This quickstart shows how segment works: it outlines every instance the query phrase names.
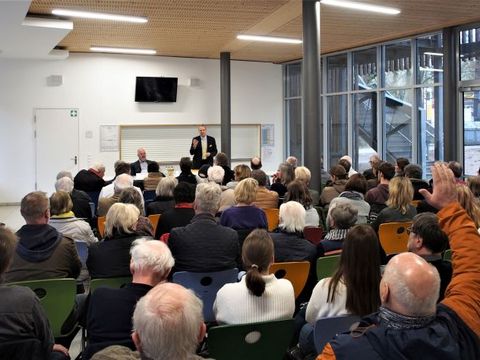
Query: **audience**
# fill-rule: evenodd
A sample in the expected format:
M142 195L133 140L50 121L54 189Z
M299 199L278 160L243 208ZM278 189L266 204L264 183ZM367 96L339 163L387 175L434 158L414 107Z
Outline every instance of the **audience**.
M367 359L380 358L384 359L397 358L411 359L424 357L439 359L478 359L480 355L478 340L480 333L480 315L478 309L480 298L480 273L477 266L480 255L480 236L474 223L457 202L454 175L445 165L437 164L432 168L433 180L433 195L422 189L421 193L431 205L438 209L439 224L449 237L453 256L453 276L444 298L438 306L436 305L440 287L440 280L437 270L422 258L412 253L403 253L393 257L387 265L380 286L381 307L378 312L363 318L359 325L351 331L338 335L326 345L318 359L326 359L345 358L346 353Z
M92 209L90 205L92 201L89 195L85 192L74 188L73 179L71 173L66 171L61 171L57 176L57 180L55 184L55 191L64 191L70 194L71 199L72 203L72 210L77 218L81 218L84 219L91 224L93 218Z
M480 229L480 204L477 198L475 198L468 186L461 184L457 182L456 190L457 194L457 198L459 203L465 210L470 217L474 222L477 228Z
M279 167L276 174L274 176L273 182L270 188L270 190L277 192L279 196L279 198L283 198L287 191L287 187L290 182L294 180L295 176L294 172L294 168L291 164L287 163L282 163ZM295 161L296 164L296 158Z
M191 171L192 167L192 160L188 157L182 157L180 160L179 164L181 172L177 179L179 183L182 182L186 182L195 185L197 184L197 180L195 176Z
M173 189L177 186L178 182L176 178L172 176L168 176L160 179L156 189L156 195L155 199L151 202L147 204L147 215L156 214L163 214L166 210L174 208L175 202L173 196Z
M358 173L351 176L347 182L345 186L345 191L339 194L339 196L333 199L330 204L327 216L327 224L331 215L331 210L335 207L341 204L350 204L353 208L357 210L357 224L367 223L367 221L370 211L370 205L364 199L367 189L367 182L364 176Z
M413 164L408 164L404 169L404 176L410 179L412 185L414 190L413 200L423 200L424 198L420 193L420 189L429 189L428 183L422 179L423 173L422 169L419 165Z
M449 238L441 228L436 215L431 213L423 213L417 215L413 218L413 222L409 232L408 250L418 255L434 266L437 270L440 276L440 288L439 301L443 300L446 288L450 282L452 275L452 269L451 262L442 259L442 252L447 249Z
M347 173L347 177L349 177L357 173L353 168L353 164L352 159L349 155L345 155L341 157L339 161L339 164L345 167ZM344 160L348 163L343 162Z
M254 203L258 207L263 209L272 208L277 208L278 206L279 197L277 192L269 190L266 188L268 177L263 170L252 170L252 178L258 181L258 186Z
M226 187L230 189L234 189L237 184L242 180L250 177L251 175L251 170L247 165L243 164L240 164L234 167L234 180L227 183Z
M320 195L318 191L313 189L309 188L311 178L311 174L310 170L306 167L302 166L295 168L295 180L297 180L301 181L306 185L312 199L312 206L318 206L320 201Z
M132 338L140 354L122 346L113 346L105 349L95 355L91 360L146 359L163 359L202 360L203 358L195 354L199 342L205 337L206 327L203 321L202 303L193 292L173 283L165 283L158 285L154 288L137 303L133 317L133 329Z
M165 176L160 171L160 169L158 163L154 161L152 161L147 165L148 172L147 176L144 178L143 183L143 187L144 191L149 191L156 190L156 188L161 178Z
M342 249L344 240L350 228L354 226L357 222L358 210L348 203L339 204L329 208L329 215L328 219L329 231L320 243L320 244L323 249L324 253L331 251Z
M135 226L138 220L140 212L136 206L132 204L128 204L116 203L111 206L106 216L105 231L105 236L104 240L90 246L87 261L87 267L92 278L102 278L111 277L130 276L129 268L130 258L129 250L133 241L141 236L135 230Z
M388 198L389 194L389 183L391 179L395 176L395 169L393 165L387 162L383 162L378 165L377 173L379 182L377 186L369 190L365 196L365 200L370 204L371 208L370 218L374 220L379 213L386 207L386 202Z
M132 275L132 282L120 289L104 287L97 288L91 295L88 309L87 322L88 344L81 358L89 358L94 353L108 346L116 344L127 346L134 350L134 345L131 338L132 326L132 317L136 303L156 285L160 283L165 282L174 264L174 260L168 247L164 243L157 241L148 241L144 239L138 239L133 242L131 251L130 271Z
M369 225L357 225L350 230L346 237L338 266L332 277L321 279L315 287L306 309L305 318L308 323L302 330L300 337L300 347L303 353L308 354L314 352L313 337L313 326L318 319L349 314L353 315L364 316L372 312L377 311L380 305L379 291L380 275L380 264L377 256L378 252L378 240L376 235Z
M225 171L221 166L215 165L210 167L209 166L207 173L207 177L209 182L213 182L219 185L222 185L224 180Z
M168 244L175 259L175 266L174 271L181 271L204 272L224 270L234 268L238 266L240 252L237 234L235 230L218 224L215 219L215 215L218 209L221 195L221 190L219 185L212 183L203 183L197 185L194 205L195 215L187 226L171 229Z
M298 164L298 161L296 157L294 156L290 156L286 159L285 163L289 165L293 168L294 171Z
M50 212L51 216L49 221L49 225L55 228L60 233L76 241L81 241L86 243L89 245L98 241L93 232L89 224L85 221L76 217L72 210L73 205L69 193L62 191L56 191L50 198Z
M15 359L48 359L52 360L57 359L69 359L68 350L62 346L54 343L54 338L49 325L49 322L37 296L30 288L22 286L6 286L2 284L0 287L0 312L2 315L2 320L0 323L0 339L4 353L2 357L6 356L5 351L10 343L32 340L37 340L38 344L26 343L16 345L16 355ZM11 231L4 227L0 227L0 278L2 278L12 261L17 245L17 238Z
M469 177L467 180L467 185L470 189L475 197L475 198L480 199L480 176L472 176L474 177Z
M320 218L318 213L316 209L312 207L312 200L306 184L302 181L296 179L290 183L287 188L288 192L286 194L284 202L293 201L299 202L306 209L305 215L305 226L309 226L318 227L320 222Z
M100 192L106 184L103 178L105 175L105 166L101 163L97 162L92 165L88 170L84 169L80 170L77 174L74 179L74 187L75 189L87 192Z
M389 196L386 202L387 207L383 209L373 223L373 227L377 233L378 232L380 225L384 223L393 222L402 222L411 221L417 213L415 207L411 204L413 199L413 188L409 179L402 176L393 178L389 183Z
M111 183L102 188L100 193L99 198L107 198L111 197L115 195L115 181L120 175L124 174L131 175L130 170L131 172L131 167L129 163L119 160L114 163L115 177ZM140 188L133 186L139 193L139 194L143 196L143 192ZM133 175L132 177L132 187L133 185Z
M455 178L455 182L458 184L465 185L465 181L462 179L463 169L462 165L459 162L455 161L451 161L448 163L448 167L453 173Z
M400 157L396 159L395 172L396 176L405 176L405 167L409 165L410 163L408 159L403 157Z
M255 206L253 203L255 199L258 186L256 179L248 178L239 182L235 188L234 193L236 205L229 208L222 212L220 219L220 224L237 230L242 229L253 229L260 228L267 229L267 219L263 210Z
M161 216L158 223L155 238L158 239L164 234L170 232L172 228L181 227L188 225L195 214L193 207L193 203L195 195L195 186L187 182L180 182L173 191L173 194L175 202L175 207L171 209L167 209Z
M376 180L377 178L376 170L381 161L380 156L379 158L378 154L375 153L370 156L369 160L370 168L365 170L363 173L367 181L374 179Z
M292 318L295 308L295 299L293 285L287 279L277 279L274 274L269 274L269 269L274 259L274 248L273 241L265 230L256 229L243 242L242 253L242 260L247 273L238 283L226 284L219 290L213 308L218 324L239 324L287 319Z
M320 202L322 206L327 207L333 199L340 195L344 190L345 192L345 188L347 181L347 173L344 167L340 165L334 165L330 170L330 174L332 178L332 184L324 187L320 197Z
M138 235L150 237L154 237L153 231L153 227L148 217L143 216L145 212L144 211L142 201L143 197L133 188L126 188L120 193L118 202L125 204L132 204L136 206L140 213L139 217L135 226L135 231Z
M215 165L220 166L224 170L224 174L223 179L221 185L225 185L235 179L235 174L232 170L229 165L229 160L225 153L221 152L219 152L215 157L214 161Z
M10 282L28 280L35 280L55 278L77 278L80 273L81 265L73 240L64 236L48 223L50 218L49 200L44 192L31 192L24 197L21 201L20 210L22 216L26 222L17 232L18 241L14 255L9 268L5 275L5 281Z
M114 192L112 196L106 197L100 197L98 204L98 210L97 212L98 216L105 216L109 210L111 206L119 201L119 197L122 190L133 187L133 177L128 174L125 173L118 175L115 179L113 183ZM143 193L142 196L143 199Z

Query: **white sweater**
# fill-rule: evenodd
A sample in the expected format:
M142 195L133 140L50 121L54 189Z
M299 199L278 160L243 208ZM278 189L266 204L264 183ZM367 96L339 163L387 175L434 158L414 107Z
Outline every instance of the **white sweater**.
M59 232L66 236L70 237L75 240L85 242L89 245L93 243L99 241L94 235L90 226L87 222L81 219L74 217L59 217L57 218L50 218L49 224L53 227Z
M295 308L295 299L293 286L287 279L277 279L273 274L264 276L263 277L266 283L265 292L259 297L252 294L248 289L246 285L245 275L240 282L227 284L222 287L218 292L213 308L217 322L227 324L240 324L267 321L290 319L293 315Z
M349 313L346 309L346 295L347 291L346 287L341 280L337 285L334 302L327 302L328 294L328 287L331 278L324 278L318 282L313 291L306 310L306 321L313 325L318 319L337 316L345 315Z

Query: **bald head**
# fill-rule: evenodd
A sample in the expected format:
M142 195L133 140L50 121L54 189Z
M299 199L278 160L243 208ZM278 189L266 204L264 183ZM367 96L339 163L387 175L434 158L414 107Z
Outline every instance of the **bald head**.
M380 293L382 305L394 311L404 315L413 316L422 316L433 315L436 310L436 304L439 296L440 282L440 278L436 269L422 258L412 253L402 253L392 258L386 267L380 286Z

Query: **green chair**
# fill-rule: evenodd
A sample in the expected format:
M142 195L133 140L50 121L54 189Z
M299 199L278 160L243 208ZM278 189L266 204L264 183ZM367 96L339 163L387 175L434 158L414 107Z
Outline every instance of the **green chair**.
M62 278L60 279L52 279L25 281L10 283L7 286L15 285L28 287L33 290L39 299L41 304L44 309L50 324L54 337L59 337L69 335L61 332L62 327L65 321L69 316L74 307L76 292L76 280L69 278Z
M94 290L100 287L121 288L125 286L127 284L131 283L132 279L131 275L130 277L124 277L104 278L100 278L92 279L90 283L90 293L94 292Z
M448 261L452 261L452 250L450 249L448 249L444 251L443 256L443 260Z
M213 327L209 329L207 343L210 357L219 360L263 360L267 359L272 360L282 360L293 337L294 327L293 319L286 320L237 325L226 325Z
M335 270L336 269L340 259L340 255L332 255L330 256L326 256L318 258L317 263L317 280L319 280L332 276Z

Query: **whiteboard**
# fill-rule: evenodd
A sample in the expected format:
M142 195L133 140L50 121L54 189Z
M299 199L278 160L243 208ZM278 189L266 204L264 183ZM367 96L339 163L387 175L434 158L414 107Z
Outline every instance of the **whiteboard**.
M136 152L138 148L142 147L146 149L148 159L157 161L163 164L177 164L181 157L191 156L189 152L191 143L193 137L198 136L198 125L120 125L120 159L127 162L132 162L137 160ZM260 139L261 133L259 124L231 124L231 143L232 161L239 160L248 160L255 156L261 156ZM207 125L207 134L211 136L215 137L218 151L221 152L221 129L220 125Z

